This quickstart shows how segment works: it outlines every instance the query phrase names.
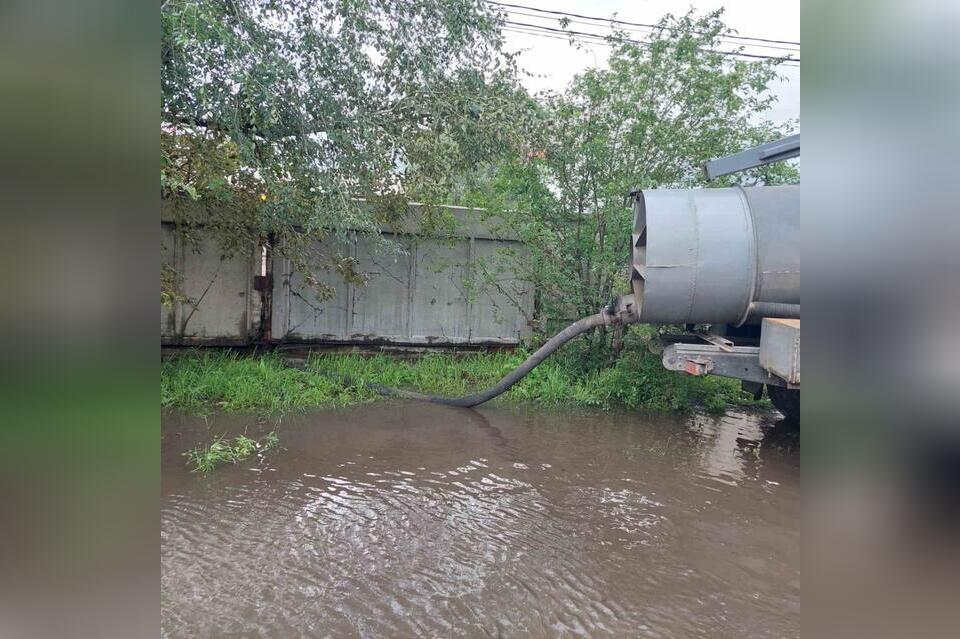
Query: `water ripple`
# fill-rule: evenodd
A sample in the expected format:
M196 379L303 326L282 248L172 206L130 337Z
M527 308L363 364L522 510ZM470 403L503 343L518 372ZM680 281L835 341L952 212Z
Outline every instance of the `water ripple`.
M167 636L358 636L362 637L481 636L791 636L799 633L799 475L790 466L729 453L730 429L760 437L757 425L726 422L690 425L690 437L657 430L646 421L625 429L622 417L595 432L553 416L531 424L529 416L501 413L484 428L419 428L437 408L429 408L400 432L375 412L364 430L364 411L355 412L347 428L331 421L284 433L287 452L269 463L273 472L250 473L244 468L228 468L204 478L166 467L161 515L163 634ZM667 445L673 450L669 459L657 453Z

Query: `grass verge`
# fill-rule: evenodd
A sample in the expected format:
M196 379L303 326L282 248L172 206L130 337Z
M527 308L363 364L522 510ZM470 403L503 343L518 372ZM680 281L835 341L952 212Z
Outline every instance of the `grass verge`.
M383 399L363 385L368 382L418 390L432 394L459 395L493 384L525 359L527 351L488 353L457 357L447 354L428 355L415 362L401 361L381 355L370 357L337 354L312 356L303 370L286 367L278 354L247 356L232 353L200 351L161 362L161 405L202 412L215 408L231 411L255 410L282 412L312 408L344 406ZM735 380L717 377L691 377L664 370L658 356L648 353L641 342L632 341L612 365L608 355L591 346L589 340L581 340L546 361L496 402L527 402L547 406L577 405L606 409L618 407L681 411L700 409L718 413L729 405L756 405Z
M223 464L235 464L255 453L262 453L276 447L279 443L279 439L275 432L270 432L258 441L243 435L239 435L232 439L228 439L223 436L219 436L211 443L205 446L199 445L183 455L187 457L187 463L192 466L195 472L206 473Z

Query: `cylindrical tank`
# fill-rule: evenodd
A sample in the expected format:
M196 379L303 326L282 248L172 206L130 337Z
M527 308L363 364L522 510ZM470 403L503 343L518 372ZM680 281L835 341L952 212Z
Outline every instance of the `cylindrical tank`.
M747 188L668 190L646 190L638 193L635 200L631 278L640 322L652 323L723 323L736 325L757 322L775 308L781 317L786 313L799 313L800 275L799 186L762 186Z

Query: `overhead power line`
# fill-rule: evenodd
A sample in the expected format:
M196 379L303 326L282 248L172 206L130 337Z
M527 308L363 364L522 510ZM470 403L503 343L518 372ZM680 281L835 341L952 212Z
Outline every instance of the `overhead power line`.
M751 43L729 42L728 38L733 36L718 36L720 40L732 44L739 44L742 46L748 46L756 48L787 51L799 53L800 48L792 46L785 46L757 43ZM508 9L503 9L509 17L520 16L543 20L560 20L552 17L520 10ZM622 28L623 31L648 35L656 31L655 29L643 28ZM573 19L568 19L571 24L580 24L593 27L598 26L595 22L590 22L585 20Z
M502 31L547 39L552 39L569 43L571 39L586 46L599 46L611 48L616 44L602 40L589 39L576 36L571 36L565 37L519 27L503 27ZM780 64L781 67L800 68L800 64L794 64L791 59Z
M510 21L506 20L504 24L517 27L523 27L540 31L600 39L605 40L610 36L595 33L570 30L550 27L528 23ZM780 60L799 63L801 59L788 56L775 56L758 54L736 51L727 51L712 49L701 48L700 51L707 53L712 53L734 57L741 57L770 60ZM650 46L650 42L624 38L622 40L630 43L648 47Z
M527 35L540 38L551 39L566 42L573 40L584 45L612 48L615 44L606 40L606 37L600 38L588 38L580 36L576 36L568 34L567 36L552 34L524 27L514 27L506 26L501 29L506 32ZM794 64L795 60L791 59L781 63L781 67L800 68L800 64ZM649 47L649 43L640 43L641 46Z
M553 39L566 42L570 41L570 37L564 37L557 35L551 35L532 30L528 30L521 28L504 27L502 30L507 32L534 36L549 39ZM576 40L585 44L609 47L613 46L611 43L588 40L582 40L578 38L573 38Z
M607 23L619 24L656 29L661 27L655 24L643 23L626 21L610 18L606 18L553 10L542 9L525 5L497 2L493 0L484 0L488 4L505 7L528 10L548 14L579 18ZM744 36L729 34L722 37L733 39L751 41L765 42L775 44L783 44L800 46L800 41L790 41L773 39L750 36ZM702 35L702 32L694 32L697 33Z

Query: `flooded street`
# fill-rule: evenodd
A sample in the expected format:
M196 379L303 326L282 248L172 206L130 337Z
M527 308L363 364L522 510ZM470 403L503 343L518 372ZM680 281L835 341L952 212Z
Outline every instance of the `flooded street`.
M633 412L583 412L487 407L475 411L411 402L395 402L305 414L262 423L248 416L163 414L162 519L162 632L167 637L336 636L361 637L492 636L798 637L800 633L800 451L773 436L771 416L735 413L720 417L682 417ZM279 433L281 449L202 475L191 473L180 453L221 433L262 434L272 429Z

